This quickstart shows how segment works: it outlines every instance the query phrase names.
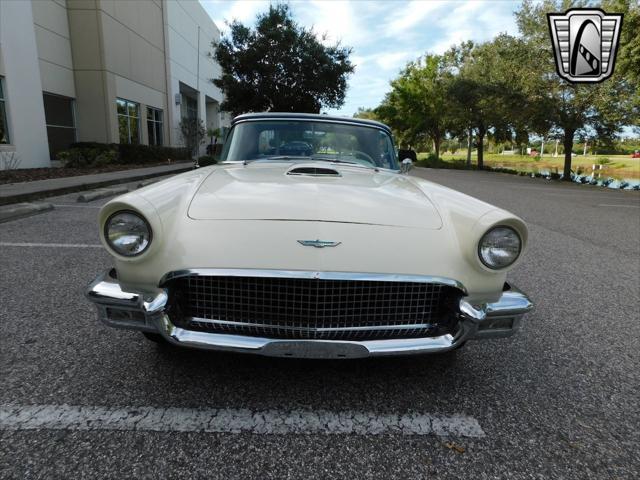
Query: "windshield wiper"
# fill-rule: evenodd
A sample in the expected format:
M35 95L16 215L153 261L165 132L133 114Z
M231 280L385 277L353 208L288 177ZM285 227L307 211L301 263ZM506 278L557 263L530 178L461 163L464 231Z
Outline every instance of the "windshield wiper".
M279 155L273 155L275 156L264 157L245 160L243 162L245 165L249 163L258 162L278 161L285 160L291 160L308 159L311 157L303 156Z
M310 158L313 160L325 161L337 163L349 164L360 165L358 164L360 163L351 161L343 160L327 156L311 156Z
M264 160L268 161L273 160L288 160L305 159L309 159L309 157L308 156L298 155L273 155L275 156L261 157L263 158L254 159L254 161L259 161Z
M359 162L350 161L328 157L318 156L312 156L311 159L314 160L325 161L335 163L347 164L352 165L358 166L364 168L378 170L378 167L373 165L366 165Z
M378 170L378 166L367 165L357 162L339 159L326 156L314 156L292 155L276 155L272 156L252 159L243 161L245 166L249 163L260 162L279 161L286 160L284 161L299 160L325 161L327 162L345 164L356 166L363 168Z

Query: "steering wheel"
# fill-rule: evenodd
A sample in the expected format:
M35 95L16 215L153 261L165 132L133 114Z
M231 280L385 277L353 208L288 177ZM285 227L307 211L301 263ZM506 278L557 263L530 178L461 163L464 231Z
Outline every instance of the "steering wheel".
M363 160L369 163L374 166L376 166L376 164L372 157L370 157L367 153L360 151L355 151L355 149L352 153L353 156L357 159Z

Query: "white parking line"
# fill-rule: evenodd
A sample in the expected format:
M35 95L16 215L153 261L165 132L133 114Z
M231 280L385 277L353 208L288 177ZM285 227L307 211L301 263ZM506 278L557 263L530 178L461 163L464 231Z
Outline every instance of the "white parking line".
M596 206L601 207L607 207L626 208L640 208L640 205L617 204L599 204Z
M73 244L51 243L26 243L4 242L0 242L0 247L39 247L62 248L103 248L103 246L99 244Z
M54 204L54 207L59 208L81 208L98 209L102 208L102 206L96 205L79 205L59 204Z
M273 434L332 434L387 435L391 434L451 436L480 438L485 437L485 433L473 417L461 415L440 415L411 413L405 414L380 414L350 411L339 412L302 410L284 411L276 410L254 411L246 409L199 409L177 408L77 406L63 405L10 405L0 405L0 430L35 430L39 429L139 431Z

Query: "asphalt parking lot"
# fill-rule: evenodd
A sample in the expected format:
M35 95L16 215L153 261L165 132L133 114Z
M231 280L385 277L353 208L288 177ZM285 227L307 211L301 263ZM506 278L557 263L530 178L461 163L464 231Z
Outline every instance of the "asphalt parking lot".
M456 355L345 361L306 361L211 353L158 347L135 332L114 330L97 323L93 307L82 297L85 286L98 272L110 266L110 256L99 245L95 217L103 200L82 204L74 202L77 194L49 199L55 210L0 225L0 405L5 409L47 405L62 408L152 409L162 415L181 409L221 409L227 412L321 412L330 417L369 415L372 421L405 415L472 419L482 434L416 434L364 428L329 432L322 428L281 433L250 431L201 432L197 429L85 430L79 428L0 429L0 478L479 478L640 478L640 193L616 191L492 173L416 169L412 172L513 211L524 219L530 227L529 248L520 266L510 274L510 281L531 296L536 305L518 336L508 339L469 343Z

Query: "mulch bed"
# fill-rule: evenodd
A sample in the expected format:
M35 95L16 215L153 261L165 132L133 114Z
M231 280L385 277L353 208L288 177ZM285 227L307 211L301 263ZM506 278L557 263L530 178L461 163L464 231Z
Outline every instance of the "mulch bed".
M158 163L130 165L114 165L97 168L66 168L62 167L25 169L20 169L0 171L0 184L5 184L25 182L50 179L94 174L128 170L132 169L166 165L166 162Z

